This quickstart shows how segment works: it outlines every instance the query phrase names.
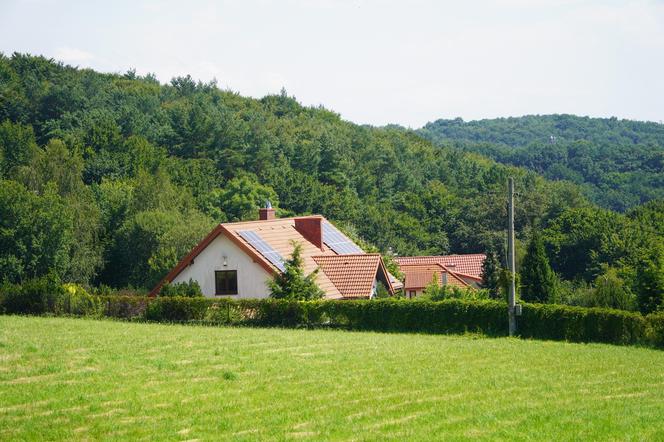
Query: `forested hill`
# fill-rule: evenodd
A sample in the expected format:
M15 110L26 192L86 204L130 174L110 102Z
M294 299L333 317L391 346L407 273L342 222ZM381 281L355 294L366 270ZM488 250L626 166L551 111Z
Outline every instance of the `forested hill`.
M516 216L520 251L533 230L545 229L553 266L565 278L593 279L605 263L625 269L628 284L635 284L634 272L643 256L658 256L653 249L660 239L654 233L663 206L650 206L626 216L591 206L578 186L570 183L548 181L533 172L496 163L484 157L449 147L436 147L413 132L392 128L373 128L349 123L325 108L304 107L285 93L253 99L181 76L162 86L153 76L106 74L66 66L45 58L18 54L0 57L0 280L15 282L51 273L66 281L123 286L151 287L217 222L255 219L259 205L269 198L281 216L319 212L338 223L344 230L385 252L391 249L398 254L468 253L504 249L506 177L514 176L520 193Z
M502 163L526 167L554 180L568 180L584 186L586 194L595 202L605 207L622 211L653 199L664 197L664 124L649 122L581 117L570 115L547 115L494 119L464 122L460 119L436 121L428 124L417 132L437 144L454 144L466 150L488 156Z

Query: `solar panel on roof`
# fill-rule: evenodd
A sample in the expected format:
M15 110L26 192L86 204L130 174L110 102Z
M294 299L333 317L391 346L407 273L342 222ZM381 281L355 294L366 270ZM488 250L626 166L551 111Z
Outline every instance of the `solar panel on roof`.
M364 253L360 248L331 224L327 222L323 222L323 240L325 244L339 255Z
M260 237L255 231L249 230L245 230L236 232L270 262L281 271L285 271L284 261L281 255Z

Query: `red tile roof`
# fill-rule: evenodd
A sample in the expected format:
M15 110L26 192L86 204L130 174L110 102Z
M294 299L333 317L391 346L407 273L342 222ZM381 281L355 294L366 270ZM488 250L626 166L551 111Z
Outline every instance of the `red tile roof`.
M327 222L324 217L318 215L296 218L278 218L272 219L220 224L216 227L153 288L151 295L156 295L164 283L172 281L204 249L219 235L225 235L267 271L273 274L280 271L237 232L250 230L254 232L285 260L292 255L294 241L302 246L302 255L305 273L309 273L320 267L316 282L325 293L328 299L347 297L366 297L370 296L373 283L378 273L388 279L386 283L390 292L401 286L400 282L386 271L380 255L375 254L337 255L335 251L319 241L312 242L296 227L296 219L312 221ZM367 275L370 268L374 269L371 278ZM313 258L321 259L320 263ZM342 264L348 260L349 264Z
M223 224L232 238L243 243L252 250L256 261L265 263L272 268L274 272L279 271L261 254L242 237L238 232L248 230L253 231L285 260L291 256L294 248L293 242L301 244L301 255L305 274L309 274L318 267L313 259L313 255L326 255L337 256L334 251L323 244L323 250L317 245L307 240L295 226L296 218L277 218L269 220L256 220ZM342 296L335 286L323 272L319 272L315 282L325 292L328 298L338 298ZM325 219L320 216L311 216L306 219L319 218L321 222Z
M468 287L468 284L459 276L438 264L430 264L426 265L421 265L403 266L401 269L404 275L404 290L424 289L431 283L435 274L438 285L442 287L444 279L446 279L446 284L459 287Z
M385 281L386 273L379 254L354 254L352 255L324 255L314 256L313 259L323 272L339 291L344 298L365 298L371 296L374 282L377 276Z
M397 257L395 260L403 272L405 266L439 264L444 266L451 272L472 278L481 281L482 265L486 257L486 254L468 254L460 255L457 254L453 255L431 256Z

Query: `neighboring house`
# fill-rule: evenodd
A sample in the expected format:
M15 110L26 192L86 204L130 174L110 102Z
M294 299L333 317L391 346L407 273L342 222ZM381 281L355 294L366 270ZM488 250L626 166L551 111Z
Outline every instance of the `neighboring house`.
M478 288L481 284L482 265L487 255L483 254L469 254L465 255L426 256L398 257L395 260L404 276L404 295L409 298L413 298L419 296L435 277L440 286L445 285Z
M198 282L205 297L230 296L240 298L264 298L270 295L268 283L276 273L284 271L284 263L292 254L294 241L300 244L305 273L308 274L319 268L316 281L325 294L326 299L372 298L375 294L380 282L392 295L402 284L388 272L380 255L366 253L322 216L316 215L291 218L276 218L274 209L268 206L259 210L259 220L254 221L219 224L186 256L180 261L152 291L150 295L156 295L164 283L178 283L193 280Z

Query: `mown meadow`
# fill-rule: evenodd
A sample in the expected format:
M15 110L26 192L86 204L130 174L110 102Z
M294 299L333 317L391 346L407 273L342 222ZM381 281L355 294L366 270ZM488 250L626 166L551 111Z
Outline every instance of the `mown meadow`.
M413 440L483 438L488 439L653 439L664 439L664 351L634 347L496 338L318 330L294 330L173 325L65 318L0 316L0 440L72 439L237 440L331 439L342 440Z

